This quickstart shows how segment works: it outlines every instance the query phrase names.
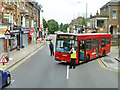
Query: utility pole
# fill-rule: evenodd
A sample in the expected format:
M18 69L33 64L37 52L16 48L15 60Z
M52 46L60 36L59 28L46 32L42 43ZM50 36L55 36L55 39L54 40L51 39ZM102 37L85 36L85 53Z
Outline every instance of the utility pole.
M87 0L86 2L86 20L87 18Z

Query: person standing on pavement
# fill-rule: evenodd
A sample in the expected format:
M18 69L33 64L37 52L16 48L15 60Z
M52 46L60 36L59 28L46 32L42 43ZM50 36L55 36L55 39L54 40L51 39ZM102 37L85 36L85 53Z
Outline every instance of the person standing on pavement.
M51 56L54 55L54 46L51 40L49 46Z
M70 66L69 69L72 69L72 65L74 70L75 69L76 63L75 64L76 58L76 52L73 47L70 52L71 54Z

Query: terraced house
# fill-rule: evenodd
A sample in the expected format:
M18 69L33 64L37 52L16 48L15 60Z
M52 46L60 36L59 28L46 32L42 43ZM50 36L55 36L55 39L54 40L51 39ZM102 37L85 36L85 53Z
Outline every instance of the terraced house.
M10 46L10 50L12 50L18 47L18 49L22 48L28 45L33 42L35 42L37 37L40 37L41 31L39 31L40 25L40 14L42 6L37 2L33 1L32 2L29 0L0 0L0 10L1 8L0 13L0 54L7 51L7 47ZM7 41L5 38L4 34L7 29L10 30L11 36L10 40Z

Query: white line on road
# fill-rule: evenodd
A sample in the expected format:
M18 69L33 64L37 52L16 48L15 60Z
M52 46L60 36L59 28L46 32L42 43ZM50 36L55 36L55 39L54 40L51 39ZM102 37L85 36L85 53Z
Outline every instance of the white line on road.
M65 78L69 79L69 65L67 65L67 77Z

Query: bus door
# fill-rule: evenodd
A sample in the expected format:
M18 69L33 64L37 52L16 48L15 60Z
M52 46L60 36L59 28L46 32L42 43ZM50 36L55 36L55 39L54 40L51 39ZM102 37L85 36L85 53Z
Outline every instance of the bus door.
M96 39L96 58L101 52L101 40L100 39Z
M79 61L84 61L85 59L85 40L80 40L79 43Z

